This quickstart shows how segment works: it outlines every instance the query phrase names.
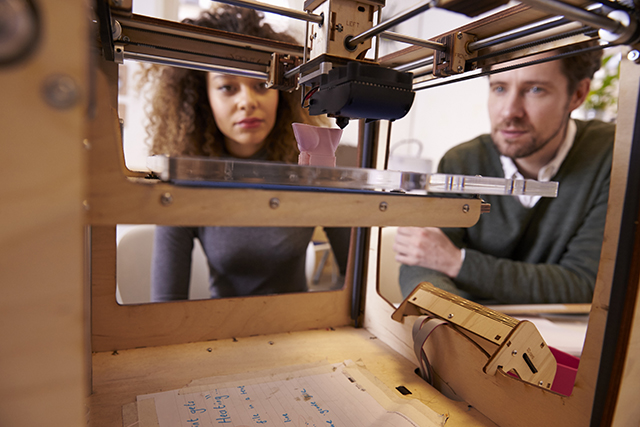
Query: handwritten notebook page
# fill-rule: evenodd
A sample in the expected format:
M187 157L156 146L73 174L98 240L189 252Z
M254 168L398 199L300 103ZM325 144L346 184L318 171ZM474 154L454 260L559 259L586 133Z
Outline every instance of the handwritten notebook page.
M418 401L397 396L377 380L364 372L353 363L348 361L341 364L309 368L286 373L261 373L252 378L230 381L221 381L211 384L192 385L183 389L138 396L138 415L141 427L197 427L226 425L233 427L264 426L355 427L422 427L441 426L446 419Z

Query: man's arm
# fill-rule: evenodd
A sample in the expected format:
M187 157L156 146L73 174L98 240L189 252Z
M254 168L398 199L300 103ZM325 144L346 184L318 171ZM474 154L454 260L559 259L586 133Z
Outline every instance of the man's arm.
M415 265L438 271L449 277L456 277L461 269L463 261L461 249L456 246L439 228L431 227L399 227L396 236L393 248L396 254L396 261L406 265Z
M422 282L428 282L440 288L467 298L470 296L457 288L451 277L456 277L463 263L461 249L466 230L462 228L452 228L441 230L437 228L399 227L393 248L396 253L396 260L401 263L399 279L400 286L403 297L408 296L415 287Z

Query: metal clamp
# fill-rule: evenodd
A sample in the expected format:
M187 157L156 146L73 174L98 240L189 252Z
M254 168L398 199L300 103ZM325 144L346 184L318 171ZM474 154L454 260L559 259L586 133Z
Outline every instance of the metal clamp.
M438 39L437 41L445 45L446 49L442 51L435 51L434 56L433 75L439 77L444 77L462 73L473 69L477 66L475 62L470 65L466 65L468 60L477 57L477 51L470 52L468 48L469 44L477 40L475 35L459 32L449 34Z

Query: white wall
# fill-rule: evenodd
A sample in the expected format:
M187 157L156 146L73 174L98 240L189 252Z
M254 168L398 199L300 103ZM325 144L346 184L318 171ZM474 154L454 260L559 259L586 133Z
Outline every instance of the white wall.
M412 108L408 115L392 124L391 141L391 149L394 155L417 155L417 144L403 144L403 141L411 139L419 141L422 145L421 157L431 160L434 169L444 153L450 148L489 130L488 116L486 110L488 84L485 77L455 84L418 91ZM424 39L428 39L468 23L472 20L463 15L440 9L431 9L401 24L393 31ZM383 18L394 16L411 5L404 2L396 1L388 1L383 14ZM381 46L381 55L407 47L407 45L397 42L384 42Z
M412 110L406 117L395 122L392 127L392 146L408 139L418 140L423 145L422 157L432 160L434 167L446 150L489 129L486 107L487 85L485 77L447 86L419 91L416 96ZM124 147L127 167L144 171L148 147L145 143L146 135L144 130L145 118L146 94L135 91L135 75L140 64L127 60L121 74L127 90L120 95L121 117L124 121ZM426 12L399 25L394 31L422 38L429 38L470 22L468 17L437 9ZM134 13L150 15L166 19L180 20L188 16L195 16L200 10L199 6L208 6L211 2L207 0L180 2L176 0L134 0ZM288 26L301 40L304 36L304 24L299 21L270 14L266 14L270 24L283 29ZM416 3L388 0L382 17L393 16ZM352 123L346 127L341 144L357 145L357 123ZM394 154L413 155L418 151L415 144L402 144L395 149ZM281 6L302 9L303 0L270 0L270 2ZM385 42L381 47L381 55L407 46L394 42Z

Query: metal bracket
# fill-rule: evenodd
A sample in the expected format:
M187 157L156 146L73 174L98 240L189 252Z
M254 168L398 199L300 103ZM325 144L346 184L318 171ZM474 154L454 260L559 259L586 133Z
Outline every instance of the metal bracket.
M328 75L329 71L333 69L333 62L324 61L319 63L316 70L307 73L303 75L300 79L299 84L303 85L308 85L319 84L321 75ZM311 64L308 62L306 65Z
M271 59L270 66L268 70L267 87L280 90L291 91L295 90L297 87L299 74L294 74L288 78L285 77L285 73L298 66L302 63L302 59L299 57L281 54L273 52Z
M122 64L124 63L124 59L125 45L121 43L114 43L114 57L113 61L118 64Z
M467 66L467 60L477 57L477 52L470 53L467 47L468 44L477 40L475 35L460 32L448 34L436 40L446 46L446 51L434 51L434 59L433 74L437 77L444 77L461 73L475 69L476 63Z

